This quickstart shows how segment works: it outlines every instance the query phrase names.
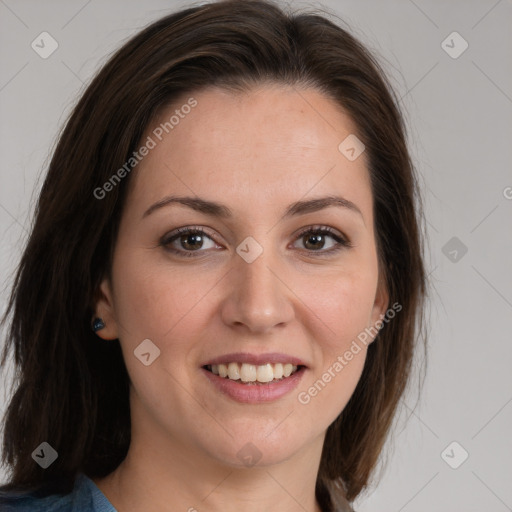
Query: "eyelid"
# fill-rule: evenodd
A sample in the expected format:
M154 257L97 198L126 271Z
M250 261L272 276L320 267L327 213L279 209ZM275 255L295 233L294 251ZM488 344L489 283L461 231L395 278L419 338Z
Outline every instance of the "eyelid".
M294 234L295 238L302 236L307 233L312 232L323 232L333 237L337 237L341 239L348 245L350 244L349 238L342 232L338 230L327 225L319 224L310 225L300 229L299 231Z
M177 228L165 234L160 240L159 245L167 245L176 239L181 235L193 233L203 234L210 238L214 242L219 245L221 244L216 240L213 230L210 232L208 227L202 226L192 225ZM193 252L191 251L185 251L188 252Z

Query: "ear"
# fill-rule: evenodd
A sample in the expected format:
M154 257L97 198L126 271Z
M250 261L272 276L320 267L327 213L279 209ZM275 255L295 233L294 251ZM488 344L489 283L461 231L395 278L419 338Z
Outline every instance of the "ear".
M389 305L389 295L385 281L381 272L379 272L379 279L374 303L372 310L370 321L370 331L372 332L370 344L374 341L377 336L379 327L383 324L382 319L384 317Z
M106 326L94 333L101 338L107 340L118 339L118 327L115 318L115 313L111 283L106 276L101 283L96 295L95 306L95 317L100 317Z

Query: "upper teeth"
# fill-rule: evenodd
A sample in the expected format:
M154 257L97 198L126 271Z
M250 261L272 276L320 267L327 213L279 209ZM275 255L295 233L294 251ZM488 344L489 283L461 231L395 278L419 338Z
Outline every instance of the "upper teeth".
M297 370L297 366L293 365L289 363L285 364L278 363L274 364L254 365L245 363L241 364L234 362L227 364L211 365L211 371L221 377L233 380L240 380L243 382L254 382L258 381L263 383L270 382L275 379L280 379L283 377L287 377Z

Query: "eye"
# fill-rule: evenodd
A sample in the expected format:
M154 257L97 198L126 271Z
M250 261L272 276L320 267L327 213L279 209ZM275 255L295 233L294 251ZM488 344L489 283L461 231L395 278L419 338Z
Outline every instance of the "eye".
M297 241L302 241L306 250L309 252L316 252L324 255L333 253L345 248L351 247L350 242L331 228L327 226L315 226L304 229L299 233ZM327 239L331 239L331 242L327 244L329 248L325 249Z
M194 252L201 252L200 249L208 249L215 248L216 244L213 240L203 229L194 227L185 227L183 228L179 228L167 235L161 240L160 245L164 246L167 250L181 256L191 257L195 256ZM210 241L210 245L206 244L204 243L208 240Z

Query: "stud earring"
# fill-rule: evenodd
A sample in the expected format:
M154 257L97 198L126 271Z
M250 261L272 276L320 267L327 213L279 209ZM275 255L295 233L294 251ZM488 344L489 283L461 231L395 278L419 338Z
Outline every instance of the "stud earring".
M101 318L97 317L95 317L92 325L92 329L95 333L96 332L104 328L105 326L105 324Z

